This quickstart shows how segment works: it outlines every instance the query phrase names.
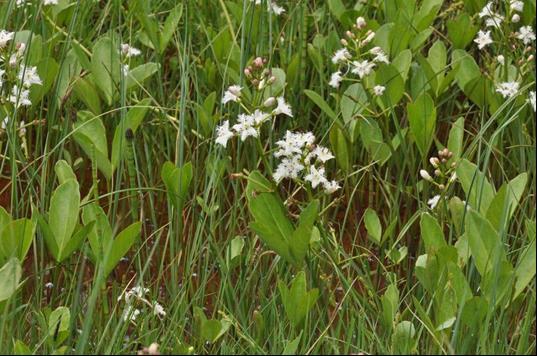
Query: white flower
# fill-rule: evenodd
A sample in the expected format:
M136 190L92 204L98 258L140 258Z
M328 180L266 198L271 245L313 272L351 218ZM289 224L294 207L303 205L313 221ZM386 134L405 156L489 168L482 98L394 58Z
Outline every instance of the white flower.
M499 64L501 65L505 65L505 57L502 55L498 55L496 58Z
M284 13L285 11L285 9L274 2L273 1L269 1L268 4L269 7L269 11L271 11L276 15L278 16Z
M331 181L325 181L323 185L324 189L325 189L325 193L330 194L334 193L335 192L341 188L337 182L338 181L333 180Z
M45 6L50 5L56 5L58 4L58 0L43 0L43 3Z
M490 17L486 19L485 23L486 27L488 27L499 28L502 23L504 20L504 16L503 16L499 14L495 13L490 16Z
M490 16L494 14L494 10L492 8L494 4L491 0L490 2L489 2L485 5L479 14L480 19L481 18Z
M386 88L385 87L380 85L376 85L373 89L374 95L377 96L382 96L385 91Z
M369 52L375 56L373 59L374 62L382 62L388 64L389 64L389 60L388 57L382 49L381 47L373 47Z
M125 293L119 296L117 299L119 302L123 297L128 305L132 302L133 297L137 299L144 298L145 294L149 292L149 288L144 288L140 286L135 286Z
M317 170L315 166L311 165L313 166L310 166L310 173L305 176L304 178L305 180L310 182L313 189L314 187L314 189L320 184L324 184L327 180L325 176L325 171L324 167L322 167Z
M332 62L335 64L337 64L345 61L351 58L351 55L347 49L348 48L342 48L338 50L337 50L333 56L332 58Z
M252 120L256 126L258 126L265 122L267 118L271 117L270 116L264 112L258 109L256 109L252 115Z
M277 98L277 106L273 111L273 115L278 115L282 114L291 117L293 117L292 110L289 104L286 103L284 98L285 97L281 96Z
M427 171L422 169L419 173L420 173L420 175L424 180L429 181L433 181L433 179L429 174Z
M23 106L29 106L32 104L29 98L29 94L30 94L29 90L25 89L20 90L17 85L13 85L12 92L9 98L9 101L14 104L18 107Z
M531 26L522 26L517 34L517 38L521 40L526 45L528 45L535 41L536 37L534 32Z
M435 196L428 200L427 204L429 205L430 209L434 209L437 205L440 199L440 195L435 195Z
M238 119L238 124L233 125L233 129L240 135L241 141L245 141L245 139L251 136L254 137L258 137L259 132L255 125L254 119L252 115L239 114Z
M216 144L219 144L226 148L227 145L227 141L234 136L234 134L229 128L229 121L227 120L222 123L222 125L218 126L216 130L217 136L216 141L215 139Z
M534 91L530 91L528 97L528 101L531 106L532 107L534 112L536 111L536 92Z
M273 175L275 182L278 183L282 180L286 178L297 179L298 175L304 168L304 167L297 156L289 158L285 158L281 161Z
M133 308L131 305L128 305L124 312L123 316L123 320L126 321L130 321L134 322L140 314L142 312L138 309Z
M158 304L160 303L155 302L153 305L153 313L158 316L161 317L165 317L167 313L166 312L162 305Z
M312 145L315 140L315 136L311 132L301 133L299 132L295 133L287 130L286 135L284 140L277 141L276 144L279 148L274 154L277 157L291 157L297 155L302 155L304 147L308 145Z
M475 43L478 44L478 48L481 50L482 49L493 42L492 38L491 37L491 31L483 31L479 30L477 37L474 40Z
M27 67L21 66L19 70L18 77L18 79L23 87L28 88L32 85L42 85L42 81L37 72L37 68L35 66L33 67Z
M0 30L0 49L4 48L7 44L9 41L13 40L14 36L14 32L9 32L5 30Z
M517 82L505 82L497 85L496 90L496 92L500 93L504 98L510 98L516 96L518 93L519 87L519 83Z
M122 44L121 45L121 52L128 58L138 56L141 54L141 51L138 49L129 45L129 44L124 43Z
M54 285L52 282L48 282L43 286L47 289L51 289L55 286Z
M16 7L19 8L26 5L26 0L17 0L16 3Z
M340 84L343 79L341 71L337 71L333 73L332 74L329 83L330 86L334 88L339 88Z
M364 61L353 61L352 65L353 65L352 73L357 74L360 78L361 79L366 76L369 75L375 66L375 64L366 60L362 60Z
M318 145L313 151L312 153L317 157L317 159L323 163L334 158L333 154L332 154L328 148Z
M521 12L523 12L524 7L524 3L523 1L515 0L511 0L510 3L510 7L512 11Z
M224 105L231 101L234 102L238 102L240 98L242 88L240 86L236 85L231 85L228 89L224 94L222 101Z

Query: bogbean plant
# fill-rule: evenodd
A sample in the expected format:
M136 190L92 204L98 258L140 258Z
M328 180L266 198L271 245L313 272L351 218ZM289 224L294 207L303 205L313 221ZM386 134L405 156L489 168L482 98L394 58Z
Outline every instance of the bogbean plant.
M535 1L431 0L288 2L270 0L182 1L73 2L65 0L0 1L0 54L0 348L13 353L183 353L399 353L535 353L535 248L535 160L527 154L535 155ZM79 20L98 20L98 26L81 34L76 25ZM27 20L20 29L4 14L14 14ZM110 13L121 14L119 24L105 20Z

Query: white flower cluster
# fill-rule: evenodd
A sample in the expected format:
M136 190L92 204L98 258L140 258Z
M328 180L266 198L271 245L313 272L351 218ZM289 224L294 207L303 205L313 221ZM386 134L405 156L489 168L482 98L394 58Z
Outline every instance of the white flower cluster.
M264 1L266 3L268 11L273 13L278 16L284 13L285 9L277 4L277 3L271 0L250 0L250 2L254 2L256 6L257 5L261 5Z
M31 2L27 0L16 0L16 2L15 3L17 8L23 7L29 4ZM58 4L58 0L43 0L42 2L44 6L55 5L56 5Z
M380 63L389 63L389 58L381 47L376 47L368 48L375 36L375 32L370 30L364 31L367 24L363 17L358 17L355 24L353 25L353 29L346 32L347 39L342 39L341 43L344 47L336 51L332 57L332 63L338 66L338 70L331 74L329 85L334 88L338 88L345 77L349 72L355 75L361 80L373 72L374 68ZM383 95L385 88L382 86L376 86L373 90L373 95L378 96Z
M278 115L284 115L290 117L294 117L290 106L282 96L276 98L272 97L268 98L263 104L264 109L269 111L255 109L252 113L244 114L246 113L238 114L237 123L230 128L230 120L226 120L216 128L216 138L215 142L226 148L228 140L235 136L241 137L241 141L245 141L249 137L253 137L258 138L261 126L272 118ZM241 102L242 88L237 85L231 85L224 94L221 103L226 104L230 102Z
M483 8L479 14L480 19L484 19L486 29L491 28L492 30L480 30L474 40L480 50L481 50L494 42L491 32L495 29L499 29L505 20L505 16L494 10L495 6L495 2L490 0ZM514 35L514 37L522 41L523 45L529 45L536 39L535 34L531 26L522 26ZM524 8L524 2L517 0L508 0L509 6L509 12L511 15L510 23L515 24L521 20L520 15ZM505 35L501 34L502 38Z
M501 4L494 1L489 1L479 13L479 17L484 20L485 29L479 31L474 41L477 45L478 49L481 50L494 43L493 35L497 35L498 37L503 39L506 33L511 33L510 38L520 40L525 48L523 52L525 56L529 52L533 52L531 45L536 38L533 28L530 26L522 26L516 31L511 32L507 25L501 29L502 24L517 24L521 19L520 15L524 9L524 2L519 0L505 0L506 11L505 17L499 10ZM496 91L506 99L519 95L520 88L520 84L516 79L510 81L502 82L496 84ZM506 65L506 59L502 54L495 57L500 66ZM526 58L516 62L520 64L524 62L531 62L534 57L532 53ZM532 107L531 100L531 91L529 94L528 101ZM506 21L506 17L511 19Z
M124 300L126 304L126 307L123 313L123 317L124 321L130 321L134 322L141 313L141 308L144 304L151 309L153 314L161 318L166 316L166 312L163 306L156 302L151 302L144 297L149 291L149 289L140 286L136 286L119 296L117 300L119 301Z
M319 186L323 186L326 193L331 194L341 188L335 180L330 181L326 178L325 173L324 163L334 158L334 157L328 148L315 144L315 136L310 132L303 133L287 131L284 139L276 142L278 148L273 155L281 160L273 176L274 180L279 183L284 179L291 179L296 180L302 175L304 180L310 183L313 190Z
M4 91L8 91L7 101L13 104L17 107L32 105L30 98L30 88L34 85L42 85L42 81L35 66L26 66L22 60L27 46L23 43L18 43L15 47L14 53L8 54L8 43L14 39L14 33L4 30L0 30L0 90ZM8 89L3 88L8 85Z

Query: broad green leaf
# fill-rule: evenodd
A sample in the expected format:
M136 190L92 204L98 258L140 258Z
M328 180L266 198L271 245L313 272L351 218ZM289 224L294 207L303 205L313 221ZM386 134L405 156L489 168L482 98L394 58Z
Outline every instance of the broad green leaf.
M427 94L423 94L413 102L408 104L407 110L409 121L410 129L420 152L423 157L427 156L430 147L435 134L436 124L436 108L433 99Z
M425 246L426 253L429 255L434 255L441 249L448 246L444 238L444 235L440 225L434 217L427 213L423 213L420 220L421 236Z
M76 250L80 248L84 240L92 228L93 226L93 222L89 223L91 224L81 227L75 231L73 235L69 240L62 251L59 252L58 258L58 262L61 262L71 256Z
M383 64L376 70L375 81L376 85L380 85L385 87L386 89L384 93L381 97L381 100L386 108L389 108L398 104L403 96L405 87L405 83L402 77L398 68L393 65L389 64Z
M6 262L0 269L0 303L10 298L16 291L19 285L22 273L20 263L18 259L13 257Z
M86 111L82 111L77 114L79 119L74 126L74 136L75 140L82 148L86 154L93 162L107 179L111 179L112 173L112 166L108 157L108 145L105 127L101 119Z
M58 247L59 254L61 255L68 243L75 229L78 219L80 200L79 186L77 182L71 179L58 186L52 195L49 212L49 226Z
M187 198L188 191L192 178L192 164L189 162L180 167L176 167L172 162L165 162L162 168L161 177L166 187L169 201L178 211L181 211Z
M139 236L141 232L141 222L135 222L119 233L115 238L110 246L111 247L108 253L105 263L105 267L104 272L107 277L110 273L116 266L119 262L127 253L136 240Z
M379 218L376 212L372 208L367 208L364 214L364 220L365 226L369 236L376 244L380 245L382 238L382 226L380 222Z
M49 317L48 324L48 333L49 337L53 338L54 344L58 347L69 335L70 325L70 321L71 317L69 308L62 306L52 311Z
M302 336L303 330L301 330L300 334L294 339L288 342L285 348L282 353L282 355L295 355L297 351L300 341Z
M344 132L339 127L334 125L330 131L329 137L332 150L336 158L337 164L346 172L350 172L352 167L351 154L351 146L348 138Z
M453 124L449 134L448 143L447 147L453 155L451 159L450 159L448 163L456 162L461 156L462 151L463 147L464 131L464 118L460 116Z
M100 114L102 110L101 107L101 103L97 89L89 77L84 78L79 78L74 82L73 90L77 97L96 115Z
M471 253L474 259L476 267L482 277L486 276L489 272L494 270L500 264L507 261L504 246L498 234L489 221L484 218L474 210L470 210L466 218L466 222L465 226Z
M59 160L55 165L54 169L57 176L60 184L64 184L67 180L72 179L76 180L77 179L70 165L64 160Z
M315 92L311 90L304 90L304 92L309 99L313 102L326 114L327 114L330 119L337 122L337 115L321 96Z
M415 343L414 339L416 332L414 325L409 321L402 321L396 325L394 332L392 336L392 352L395 354L411 354Z
M487 217L495 229L499 231L507 228L511 217L516 209L524 191L526 186L528 177L527 173L523 173L503 185L496 194L489 207L487 210Z
M36 225L34 221L24 218L15 220L9 222L5 225L0 227L0 264L12 257L16 257L21 261L23 261L32 243L35 232Z
M306 279L304 271L300 271L295 277L291 283L290 289L281 281L278 282L278 287L286 314L293 327L298 329L314 305L318 297L318 289L313 289L308 292L306 285Z
M471 208L478 209L481 213L485 214L489 207L495 195L493 186L489 182L484 174L478 169L476 165L463 158L457 166L456 171L458 179L461 184L466 196L467 201Z
M470 16L466 13L462 11L459 16L451 20L447 20L446 25L448 33L448 36L452 43L454 48L463 49L471 43L478 31L478 27L473 24Z
M349 124L354 119L365 109L369 106L369 101L366 92L363 87L361 83L356 83L349 86L344 93L341 99L340 107L342 116L345 124Z
M157 63L149 62L150 63L145 63L138 66L134 68L129 70L126 76L126 89L129 90L141 85L144 81L153 75L158 71L159 66Z
M314 200L301 212L297 228L293 233L289 241L290 252L295 261L295 265L300 265L303 261L309 248L313 228L316 218L317 220L320 205L318 200Z
M287 216L282 203L278 197L273 193L259 193L257 196L249 200L249 208L254 220L250 225L252 229L256 232L264 243L289 262L293 263L294 259L289 248L289 240L293 234L294 230L292 225Z
M517 298L517 297L531 282L533 280L536 273L536 241L534 238L526 247L519 256L519 259L515 271L516 281L515 286L515 290L513 296L513 300Z
M88 225L94 221L94 224L88 235L88 238L95 262L100 261L104 258L104 255L113 239L113 232L107 217L102 208L96 203L92 203L84 206L82 213L83 224Z
M91 69L95 83L102 93L108 105L112 105L113 98L117 96L117 89L119 85L119 80L122 67L120 60L120 54L119 45L109 37L101 37L95 44L93 48L93 54L91 60Z
M172 37L176 30L182 15L183 11L183 3L178 3L170 12L167 17L164 23L163 28L160 34L160 52L163 53L166 49Z
M398 311L399 305L399 299L400 295L396 285L391 283L387 288L384 294L381 298L382 307L383 315L383 319L385 326L392 330L396 315Z

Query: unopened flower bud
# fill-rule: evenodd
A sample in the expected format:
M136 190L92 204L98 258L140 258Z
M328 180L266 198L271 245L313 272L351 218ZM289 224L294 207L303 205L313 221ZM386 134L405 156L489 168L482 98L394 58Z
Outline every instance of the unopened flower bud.
M244 71L244 74L248 77L252 76L251 75L251 70L248 68L247 67Z
M437 187L441 190L444 190L445 188L446 187L442 184L441 184Z
M421 171L420 169L420 176L425 180L431 182L433 181L433 178L431 177L427 171L422 169Z
M363 29L367 24L364 18L362 17L358 17L356 20L356 25L358 29Z
M343 46L347 46L348 45L348 41L345 39L341 39L340 42Z
M263 67L263 59L260 57L256 57L258 58L255 58L253 62L254 66L259 67L259 68Z
M440 162L438 158L436 157L431 157L429 160L431 164L434 168L437 168Z
M511 19L512 22L514 23L518 23L520 20L521 19L519 15L518 14L514 14Z
M276 103L276 99L273 97L269 97L264 103L263 105L266 107L271 107L275 105Z
M434 171L435 176L440 176L441 174L441 170L437 169Z

